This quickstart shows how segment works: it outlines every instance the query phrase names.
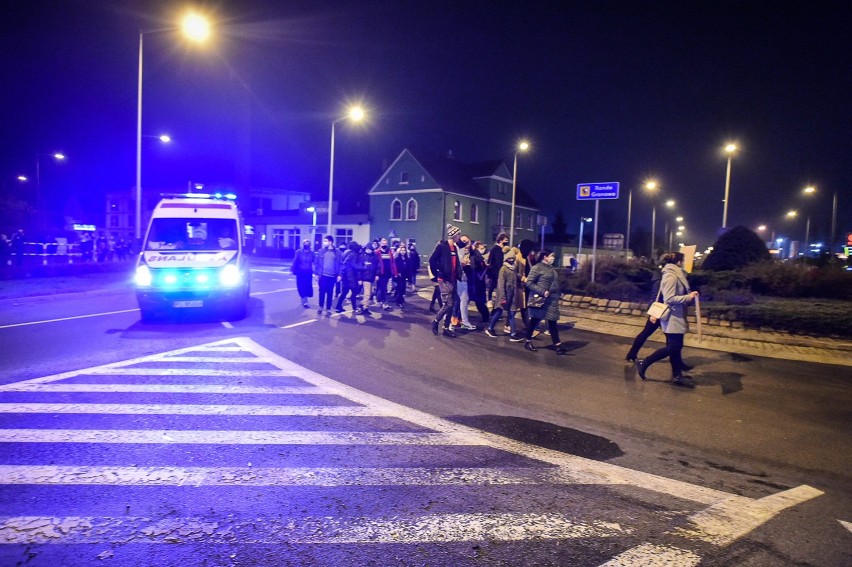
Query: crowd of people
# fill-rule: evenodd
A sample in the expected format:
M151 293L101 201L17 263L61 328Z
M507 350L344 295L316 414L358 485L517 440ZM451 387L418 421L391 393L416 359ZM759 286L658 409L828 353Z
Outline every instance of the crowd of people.
M354 313L369 316L371 304L383 310L392 310L394 305L401 310L405 306L405 292L414 289L417 274L421 266L420 256L414 243L395 242L391 245L386 238L378 239L363 246L354 241L340 247L335 247L333 236L325 236L323 248L315 252L312 248L310 240L305 240L302 247L295 254L290 268L296 278L298 291L303 307L310 308L309 301L314 296L314 279L317 283L319 297L317 314L331 316L333 303L335 312L344 313L344 305L348 301Z
M539 325L545 321L554 352L565 354L558 325L560 288L558 271L554 268L555 254L549 249L536 251L534 242L526 239L511 247L508 235L500 232L489 252L482 241L473 241L456 226L447 224L446 239L438 242L428 259L428 268L434 287L429 309L432 314L431 331L437 336L457 338L460 332L484 330L484 334L492 339L506 334L510 342L522 342L525 349L534 352L538 350L533 341L540 334ZM405 307L405 293L414 290L415 279L420 267L420 257L414 244L377 239L362 247L354 241L337 249L331 236L326 236L322 250L314 251L308 239L296 253L291 266L303 307L308 308L317 279L319 295L318 315L331 316L333 310L342 314L347 300L354 314L369 316L371 304L386 310ZM666 313L658 318L650 316L626 355L626 362L635 363L639 377L645 380L648 367L659 360L670 358L673 385L695 387L684 373L692 368L682 360L684 334L688 332L687 309L699 293L690 289L683 268L684 255L678 252L665 254L661 259L661 271L654 284L654 299L666 305ZM637 358L644 343L658 328L663 330L667 343L646 358ZM482 328L471 322L470 304L475 306L482 320ZM524 326L518 327L518 314Z

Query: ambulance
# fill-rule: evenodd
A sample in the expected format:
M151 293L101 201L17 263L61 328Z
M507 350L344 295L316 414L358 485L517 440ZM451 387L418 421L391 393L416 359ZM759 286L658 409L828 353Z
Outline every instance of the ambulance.
M219 316L231 319L243 319L247 314L250 292L250 277L242 218L232 195L190 193L186 194L164 195L153 211L137 263L134 280L142 321L150 321L161 315L193 312Z

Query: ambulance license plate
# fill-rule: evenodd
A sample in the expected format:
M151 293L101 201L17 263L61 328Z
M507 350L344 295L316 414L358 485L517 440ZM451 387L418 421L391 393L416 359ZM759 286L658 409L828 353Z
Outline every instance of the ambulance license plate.
M203 307L203 300L186 300L184 301L173 301L173 307L178 308L192 308Z

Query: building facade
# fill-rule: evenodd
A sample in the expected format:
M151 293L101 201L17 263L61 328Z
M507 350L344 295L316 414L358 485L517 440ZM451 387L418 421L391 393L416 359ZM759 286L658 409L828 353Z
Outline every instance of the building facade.
M385 238L416 242L422 254L428 254L436 242L445 238L445 226L451 224L457 226L474 241L479 239L489 245L500 232L509 232L512 195L512 177L505 163L499 160L466 164L449 157L437 157L413 152L405 148L369 190L371 238ZM523 239L537 240L539 206L522 190L516 187L515 220L515 244Z

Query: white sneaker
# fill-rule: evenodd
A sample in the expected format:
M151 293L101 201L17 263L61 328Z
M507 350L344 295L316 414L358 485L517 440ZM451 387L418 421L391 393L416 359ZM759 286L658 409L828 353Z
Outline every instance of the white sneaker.
M486 302L486 305L489 310L493 309L494 305L493 301L491 300L490 300Z

